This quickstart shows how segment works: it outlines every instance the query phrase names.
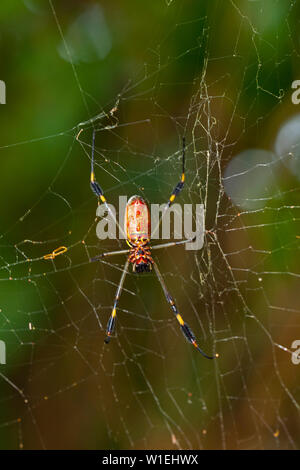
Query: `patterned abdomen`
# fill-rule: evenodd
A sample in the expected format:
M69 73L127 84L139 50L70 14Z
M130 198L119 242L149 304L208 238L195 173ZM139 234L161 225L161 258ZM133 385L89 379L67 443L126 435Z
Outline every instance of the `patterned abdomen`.
M125 221L125 230L127 237L128 241L133 242L144 240L150 240L150 217L149 210L147 204L142 197L138 196L132 196L129 200L126 206Z

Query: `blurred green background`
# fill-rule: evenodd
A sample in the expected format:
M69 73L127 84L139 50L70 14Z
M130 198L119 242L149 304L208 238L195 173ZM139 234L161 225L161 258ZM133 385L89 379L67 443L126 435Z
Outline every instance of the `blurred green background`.
M0 449L52 449L291 449L299 447L299 367L291 362L292 342L300 338L299 313L299 178L300 108L292 102L292 82L300 78L299 1L203 1L181 0L148 2L128 1L3 0L0 7L1 80L6 81L7 103L1 106L0 168L2 195L1 200L0 339L6 342L7 360L0 368ZM128 276L120 302L116 334L109 347L103 345L104 333L124 261L122 257L91 264L89 258L124 245L114 240L98 241L96 234L96 200L89 187L92 128L96 129L96 174L108 200L118 207L118 195L142 194L150 203L165 203L179 178L181 139L185 134L187 143L186 186L179 199L181 203L206 204L205 241L202 251L187 251L180 247L159 252L159 266L182 314L195 333L203 350L220 354L218 361L207 361L193 350L182 336L153 274ZM69 250L52 261L42 257L62 245ZM80 143L75 138L81 128Z

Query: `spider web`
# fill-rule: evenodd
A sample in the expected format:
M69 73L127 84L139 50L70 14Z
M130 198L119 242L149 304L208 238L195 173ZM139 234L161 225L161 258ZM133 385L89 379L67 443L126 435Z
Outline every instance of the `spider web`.
M27 104L22 100L8 116L1 146L3 179L6 191L2 198L0 339L6 342L7 363L0 366L1 388L0 426L1 448L166 449L254 449L299 447L299 383L297 366L291 362L292 342L300 338L299 315L299 141L279 129L297 122L297 107L291 103L291 83L295 78L300 49L297 28L299 2L225 1L195 2L175 0L146 7L138 2L115 2L119 10L96 2L80 2L69 12L64 2L35 2L27 0L23 5L25 18L21 38L41 38L44 47L36 54L35 75L28 84L53 79L49 96L39 95L37 103L32 96L32 119L16 130L13 116ZM186 184L176 203L205 204L205 244L199 252L177 247L155 253L162 275L183 316L194 331L203 350L220 354L216 361L206 361L184 339L153 273L127 276L118 311L116 334L108 347L102 341L125 260L122 256L90 263L92 256L124 246L123 241L96 239L97 202L89 187L92 130L96 128L96 175L108 201L117 207L119 195L141 194L147 201L159 204L167 201L181 172L181 138L186 135ZM68 251L50 260L43 257L63 245ZM12 65L25 77L24 66L18 64L15 54ZM66 90L59 82L65 73L70 88ZM21 51L20 37L14 50Z

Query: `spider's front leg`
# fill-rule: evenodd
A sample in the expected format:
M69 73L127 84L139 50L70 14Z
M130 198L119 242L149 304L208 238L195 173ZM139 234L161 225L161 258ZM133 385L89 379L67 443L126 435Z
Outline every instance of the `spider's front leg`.
M95 141L95 130L93 130L92 150L91 162L91 166L90 185L92 190L96 196L100 198L101 202L106 203L106 199L104 196L103 191L101 187L95 178L94 167L94 161Z
M170 207L173 202L178 194L180 193L184 186L185 176L185 137L183 137L182 144L183 142L182 155L182 172L180 181L177 184L173 190L168 202L168 207Z
M119 230L119 233L122 233L125 238L125 236L124 231L118 222L113 211L112 212L111 208L107 202L102 189L100 185L97 181L95 177L94 166L95 141L95 129L93 130L92 147L91 164L90 185L93 192L100 200L103 204L104 203L107 210ZM77 136L77 141L80 134L80 132Z
M182 172L180 181L177 184L173 190L170 197L161 214L160 218L154 231L152 232L155 234L159 228L164 217L170 207L173 203L175 199L183 189L185 180L185 137L183 137L182 142Z

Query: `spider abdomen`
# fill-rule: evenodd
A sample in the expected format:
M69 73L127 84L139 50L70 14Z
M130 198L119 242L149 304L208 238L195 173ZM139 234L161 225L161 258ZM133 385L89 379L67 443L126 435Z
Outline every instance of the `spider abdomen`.
M132 243L136 241L145 240L150 241L150 224L150 218L149 209L146 202L142 197L138 196L132 196L129 200L126 206L125 219L125 231L128 241Z

